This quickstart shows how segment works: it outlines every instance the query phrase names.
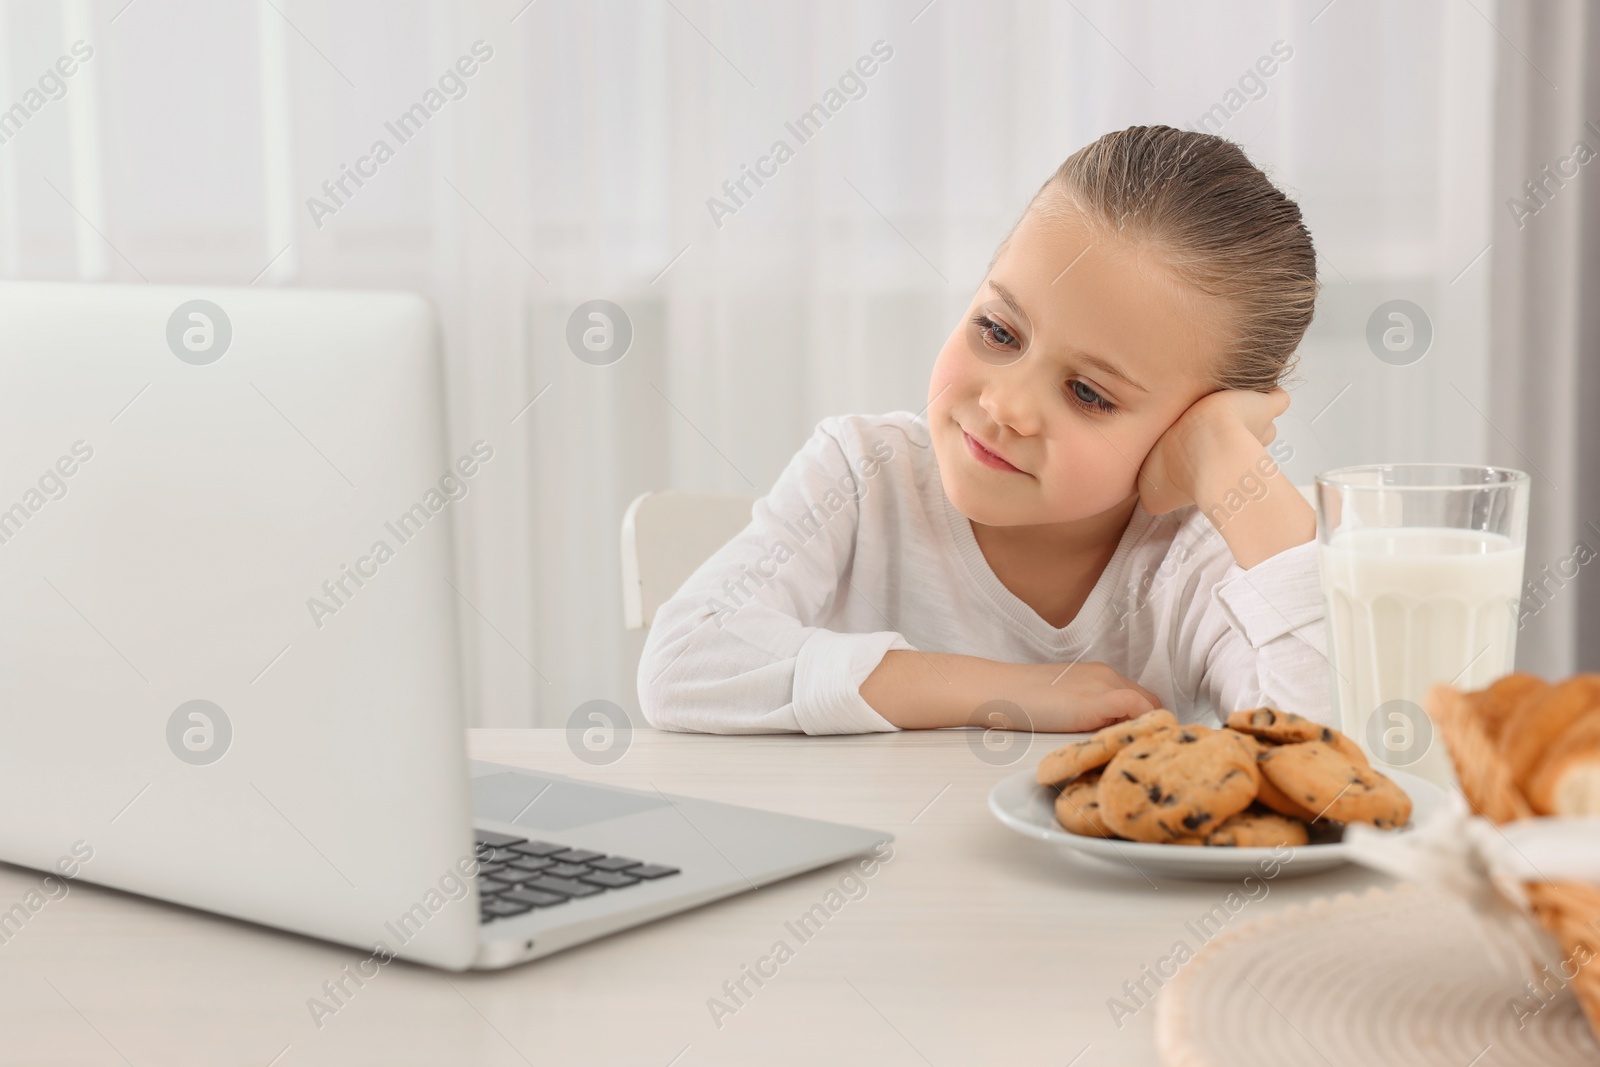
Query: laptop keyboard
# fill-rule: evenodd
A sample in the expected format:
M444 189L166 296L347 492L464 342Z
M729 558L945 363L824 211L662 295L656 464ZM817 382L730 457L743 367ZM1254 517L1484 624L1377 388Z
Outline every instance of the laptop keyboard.
M477 881L480 900L480 920L484 923L520 915L537 908L544 908L678 874L677 868L571 847L564 844L523 838L481 829L475 829L476 852L480 865Z

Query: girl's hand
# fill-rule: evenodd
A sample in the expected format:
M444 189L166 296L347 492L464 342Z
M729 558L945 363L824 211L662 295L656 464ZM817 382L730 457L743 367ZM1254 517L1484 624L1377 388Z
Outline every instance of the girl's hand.
M1289 406L1289 394L1280 387L1265 393L1245 390L1219 390L1201 397L1172 424L1152 448L1140 470L1138 480L1140 503L1152 516L1196 503L1196 488L1209 463L1222 454L1237 455L1238 443L1247 435L1263 447L1276 439L1275 421Z
M1070 664L1038 664L1018 665L1018 686L1010 697L1032 721L1019 727L1039 732L1069 732L1092 731L1137 716L1164 705L1157 694L1122 676L1106 664L1097 662L1078 662Z
M1312 541L1316 535L1316 512L1264 448L1276 437L1274 422L1288 407L1288 395L1281 387L1265 393L1231 390L1214 391L1193 403L1153 446L1139 473L1140 504L1153 515L1194 504L1222 537L1238 566L1247 570L1287 550Z

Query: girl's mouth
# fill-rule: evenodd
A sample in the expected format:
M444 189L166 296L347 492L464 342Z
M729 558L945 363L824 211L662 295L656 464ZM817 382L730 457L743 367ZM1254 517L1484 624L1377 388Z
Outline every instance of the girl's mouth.
M963 436L969 452L981 463L993 469L1004 471L1019 473L1023 472L996 453L986 447L963 429Z

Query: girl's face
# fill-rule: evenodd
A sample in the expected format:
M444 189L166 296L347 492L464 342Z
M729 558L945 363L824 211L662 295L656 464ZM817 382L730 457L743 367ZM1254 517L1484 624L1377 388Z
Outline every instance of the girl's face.
M1125 503L1138 492L1137 473L1153 445L1192 403L1216 389L1210 373L1225 357L1226 321L1220 305L1174 278L1155 254L1092 230L1074 210L1064 219L1042 218L1030 210L1022 220L943 348L931 373L928 421L945 491L956 508L974 522L995 526L1063 523L1098 515Z

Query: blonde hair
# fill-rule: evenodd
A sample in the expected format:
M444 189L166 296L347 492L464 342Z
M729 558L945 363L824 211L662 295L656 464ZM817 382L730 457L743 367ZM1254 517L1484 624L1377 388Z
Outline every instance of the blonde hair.
M1315 250L1298 206L1252 164L1238 145L1219 136L1159 126L1135 126L1104 135L1071 155L1040 188L1025 211L1049 217L1074 209L1092 226L1136 245L1150 245L1176 277L1201 293L1221 299L1229 309L1232 327L1226 364L1214 372L1217 388L1267 391L1277 386L1291 369L1296 350L1312 320L1318 287ZM1010 233L995 254L996 260L1010 239Z

